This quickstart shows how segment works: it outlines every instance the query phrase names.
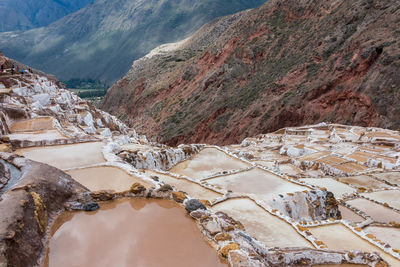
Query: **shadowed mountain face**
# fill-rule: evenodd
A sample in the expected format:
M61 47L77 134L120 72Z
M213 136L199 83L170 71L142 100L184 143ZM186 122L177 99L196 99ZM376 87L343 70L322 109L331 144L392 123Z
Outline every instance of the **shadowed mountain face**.
M240 142L244 137L275 130L287 126L295 126L323 122L332 122L400 129L400 19L400 2L392 0L321 1L309 0L270 0L259 8L223 18L205 26L177 49L138 60L127 74L108 91L102 107L134 126L137 131L159 141L174 145L185 142L226 144Z
M203 0L199 1L181 0L98 0L92 4L46 27L19 33L0 33L0 49L8 55L34 67L56 75L61 79L66 80L72 78L86 78L99 79L103 81L115 81L126 73L134 60L144 55L153 48L163 43L174 41L188 36L207 22L218 17L261 5L266 0Z
M0 32L8 31L23 30L39 27L46 26L55 21L86 6L88 4L95 0L0 0Z

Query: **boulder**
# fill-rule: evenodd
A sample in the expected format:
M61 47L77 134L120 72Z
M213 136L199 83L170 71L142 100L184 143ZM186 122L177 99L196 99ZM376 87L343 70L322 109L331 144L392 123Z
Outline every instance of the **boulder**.
M197 199L191 199L187 201L186 201L185 205L185 209L190 213L191 212L199 209L206 210L206 207Z
M182 202L186 199L186 195L182 192L178 192L176 191L172 193L173 198L175 201L179 203L184 203Z

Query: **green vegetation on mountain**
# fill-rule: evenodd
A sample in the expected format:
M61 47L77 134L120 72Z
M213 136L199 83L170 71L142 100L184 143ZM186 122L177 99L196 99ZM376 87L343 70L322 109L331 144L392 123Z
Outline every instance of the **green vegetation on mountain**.
M59 19L84 7L94 0L0 0L0 32L8 31L25 30L49 25L51 23Z
M191 35L205 23L217 17L237 12L242 10L259 6L266 0L200 0L196 1L185 0L97 0L92 4L45 27L22 32L0 33L0 49L10 56L34 67L53 74L63 80L74 78L90 78L109 82L117 80L129 70L133 60L140 58L155 47L163 43L172 42Z

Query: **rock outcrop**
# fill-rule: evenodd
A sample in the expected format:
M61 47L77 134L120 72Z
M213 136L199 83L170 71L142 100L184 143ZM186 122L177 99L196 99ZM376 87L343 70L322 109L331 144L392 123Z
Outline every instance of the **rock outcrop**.
M64 209L64 204L70 201L85 201L85 195L89 198L89 191L70 177L70 176L55 168L48 165L36 162L8 153L0 152L0 164L4 170L13 168L18 169L18 173L12 176L8 184L0 192L0 212L1 216L0 227L0 266L33 266L37 264L45 245L47 227L56 214ZM80 195L81 199L77 199Z
M130 71L110 89L105 98L102 108L115 115L122 114L128 115L124 121L152 140L173 145L184 143L203 143L226 144L240 142L244 137L273 131L285 127L327 122L398 129L400 125L398 118L399 110L400 67L399 30L399 2L393 0L375 1L358 0L354 1L270 0L259 8L223 18L205 26L189 39L170 50L162 49L134 63Z
M335 219L333 220L341 219L341 214L339 210L338 204L333 194L328 191L317 190L311 191L298 192L288 195L284 196L283 198L275 199L269 203L272 209L276 209L283 214L297 221L315 221L322 220Z

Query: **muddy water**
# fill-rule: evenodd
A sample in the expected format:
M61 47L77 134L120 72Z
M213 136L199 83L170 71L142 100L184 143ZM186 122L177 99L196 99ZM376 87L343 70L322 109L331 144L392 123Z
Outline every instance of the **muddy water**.
M55 222L52 227L48 251L44 266L64 267L75 266L93 266L100 267L116 266L120 267L129 266L186 266L227 266L218 259L216 251L207 243L194 222L176 202L161 200L131 199L133 200L121 200L103 204L98 212L90 213L81 212L73 213L63 213Z
M80 167L105 162L102 152L103 142L93 142L89 143L84 143L78 144L66 145L43 147L39 147L19 149L15 152L22 153L26 157L30 159L51 165L61 169L66 169Z
M143 180L137 177L128 174L122 170L114 167L92 167L94 168L89 168L67 171L67 173L73 177L77 181L92 191L107 190L114 190L118 192L129 190L133 183L138 182L148 188L152 186L150 183Z

